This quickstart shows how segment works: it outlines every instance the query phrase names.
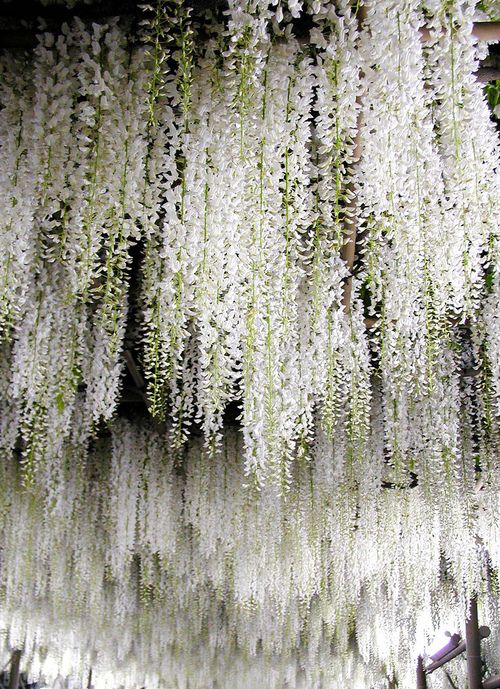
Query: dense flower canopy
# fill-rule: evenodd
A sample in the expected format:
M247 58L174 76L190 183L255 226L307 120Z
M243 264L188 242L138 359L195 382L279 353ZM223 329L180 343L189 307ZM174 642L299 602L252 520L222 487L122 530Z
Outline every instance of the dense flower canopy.
M21 646L31 675L94 673L94 681L113 687L323 689L351 686L382 688L394 676L402 687L412 687L415 661L439 627L462 625L469 598L478 593L483 621L499 629L500 477L498 418L500 409L499 144L483 93L474 76L482 50L472 32L475 2L454 0L301 1L231 0L225 13L194 22L184 5L160 2L147 10L140 36L118 18L97 25L75 19L57 34L41 33L33 53L0 56L0 448L3 491L0 496L0 627L6 630L5 652ZM134 354L146 381L144 409L125 400L125 352ZM497 638L486 647L491 667L500 671Z

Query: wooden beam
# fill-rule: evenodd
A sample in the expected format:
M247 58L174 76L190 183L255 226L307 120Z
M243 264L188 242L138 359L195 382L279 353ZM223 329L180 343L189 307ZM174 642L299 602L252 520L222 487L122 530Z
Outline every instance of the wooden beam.
M496 42L500 41L500 21L496 21L492 22L477 22L473 24L472 34L481 41ZM422 42L428 42L431 36L431 32L428 28L424 27L420 29Z
M455 650L461 641L462 640L460 634L456 633L450 636L450 639L446 645L438 651L430 656L432 661L436 662L442 659L454 650Z
M451 677L448 671L444 670L443 671L447 679L449 684L452 689L458 689Z
M145 383L143 378L137 366L134 358L130 350L125 350L123 354L127 367L132 378L134 383L138 390L144 389Z
M74 7L68 7L61 3L42 5L39 0L23 0L22 2L0 3L0 16L8 19L33 20L41 18L47 21L64 23L77 16L84 20L87 19L95 21L102 20L115 16L132 17L143 17L148 15L141 7L141 3L136 0L102 0L89 4L82 0L76 3ZM186 0L186 6L191 8L195 12L202 12L208 9L213 10L227 7L225 0ZM149 4L155 7L157 0L153 0Z
M127 368L136 388L137 392L145 404L149 409L149 401L145 391L145 381L136 363L133 355L130 350L125 350L123 353L123 357L125 361Z
M425 670L429 674L446 664L466 651L466 641L459 638L458 644L449 644L449 650L444 654L440 654L434 661L434 662L427 666ZM487 638L491 632L488 626L481 626L478 630L480 640Z
M500 68L490 67L480 67L475 74L476 80L482 83L486 83L500 79Z
M500 21L496 21L492 22L478 22L474 23L472 32L480 41L496 42L500 41Z

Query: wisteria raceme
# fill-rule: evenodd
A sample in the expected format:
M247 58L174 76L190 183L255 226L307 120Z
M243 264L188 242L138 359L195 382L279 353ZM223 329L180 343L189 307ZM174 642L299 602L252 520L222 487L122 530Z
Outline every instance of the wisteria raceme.
M435 96L436 106L434 112L437 142L441 153L446 197L449 201L448 213L453 219L453 229L456 246L461 254L448 258L453 291L457 300L456 309L465 309L465 315L473 315L481 296L484 279L484 267L490 260L490 244L498 229L498 210L496 202L498 195L498 139L485 111L486 107L479 84L475 80L473 73L477 65L477 53L472 34L472 24L475 5L471 2L460 7L438 3L430 5L435 16L431 24L434 30L428 57L429 63L429 76ZM458 283L462 278L463 286Z
M348 465L331 475L332 442L326 439L315 445L311 462L295 466L290 490L278 498L273 490L244 487L243 440L237 430L224 433L219 453L203 447L202 439L190 444L181 473L172 450L162 433L142 421L124 421L114 427L111 440L101 440L87 456L87 466L66 475L65 495L71 496L71 509L63 511L19 489L22 478L16 458L3 463L2 530L2 616L35 655L43 639L51 639L52 648L65 649L64 634L74 628L77 652L65 670L72 674L92 663L97 677L110 671L131 684L142 681L145 666L151 668L157 683L167 681L168 662L183 681L195 682L206 652L218 668L209 679L230 682L229 657L241 664L243 674L264 672L270 658L276 659L278 687L287 666L303 668L291 686L316 686L313 675L319 672L328 686L336 687L350 675L346 665L342 681L328 675L330 662L353 664L380 687L393 670L404 686L411 686L414 658L444 622L462 629L466 601L462 599L473 571L485 582L498 565L498 520L488 518L498 497L497 484L468 496L472 509L463 525L463 495L439 514L433 498L423 487L372 490L369 494L353 488ZM480 610L484 620L493 623L498 617L498 600L485 593ZM383 444L369 459L384 474ZM33 660L33 673L43 659Z
M499 410L498 139L475 71L484 48L472 34L476 3L434 0L234 1L200 21L180 0L147 6L139 32L119 17L92 24L75 17L56 34L41 32L32 53L0 55L0 567L0 628L6 630L4 654L23 646L23 664L33 678L93 674L97 686L321 688L413 685L415 659L444 624L462 631L469 598L478 595L483 622L498 627L499 525ZM500 671L497 636L486 647L491 672Z
M358 194L363 205L362 216L366 232L363 254L366 283L373 309L382 313L378 331L380 354L380 370L384 388L383 404L386 417L386 444L397 476L419 450L413 446L417 436L411 434L415 424L408 417L409 407L418 402L421 415L434 407L434 378L439 375L437 353L443 345L442 321L446 316L446 295L442 281L443 250L452 240L439 200L441 174L433 141L432 123L426 110L420 30L423 19L417 2L395 4L375 5L368 9L366 45L361 47L366 78L365 117L362 131L367 133L358 179ZM374 42L380 52L375 62L369 44L377 33L381 38ZM375 130L380 136L367 136Z
M494 222L496 144L482 143L490 129L483 110L483 131L473 152L461 144L451 158L448 120L463 129L481 104L470 74L475 65L470 44L462 60L453 27L453 83L466 79L469 106L448 112L444 104L435 107L432 94L442 92L446 77L439 51L449 48L446 32L436 33L428 49L419 39L424 17L417 2L370 5L362 32L350 6L311 5L314 27L310 55L292 36L282 7L274 14L264 3L243 14L239 4L230 9L227 35L210 38L203 51L179 5L171 45L162 35L161 14L152 48L127 48L127 39L116 23L88 28L78 21L56 39L45 34L35 55L33 115L29 119L29 101L19 100L17 120L28 125L17 137L28 137L37 197L22 207L29 214L23 232L34 233L23 284L19 289L6 274L6 319L22 320L21 304L37 299L39 276L60 264L68 286L68 322L72 388L84 385L91 430L115 414L123 372L121 355L130 310L142 305L143 358L152 415L177 418L171 441L179 445L187 439L193 419L202 426L208 446L218 446L225 407L232 401L241 403L247 470L260 483L275 479L287 486L291 459L308 454L317 412L330 433L359 396L370 399L369 372L361 385L343 360L347 340L366 348L365 335L349 336L349 316L343 312L340 288L348 276L338 257L346 221L358 221L363 234L360 282L354 301L379 321L372 350L382 375L387 451L401 479L415 461L413 406L431 412L442 371L439 351L450 346L449 318L477 320L478 295L491 280L497 255L489 238ZM462 254L456 254L457 203L447 191L457 174L476 181L465 190L485 219L465 224ZM128 287L132 247L144 243L142 295L129 302ZM354 142L360 106L365 110L361 131L365 153L354 172ZM9 179L21 183L25 150L9 155ZM65 427L60 396L45 395L44 408L55 409L55 426ZM484 361L494 339L483 330L473 335ZM4 70L19 80L20 62L6 61ZM10 90L4 118L16 119ZM487 374L481 395L491 397L494 386ZM25 326L11 336L20 344ZM373 45L381 47L375 63Z
M33 163L30 142L33 135L32 76L30 68L21 61L21 64L13 58L7 58L2 66L1 95L2 108L0 118L3 164L1 170L1 202L2 216L1 235L2 247L1 254L0 321L0 336L3 341L10 338L12 328L19 318L26 298L32 265L34 259L33 250L34 237L33 218L36 196L31 173Z

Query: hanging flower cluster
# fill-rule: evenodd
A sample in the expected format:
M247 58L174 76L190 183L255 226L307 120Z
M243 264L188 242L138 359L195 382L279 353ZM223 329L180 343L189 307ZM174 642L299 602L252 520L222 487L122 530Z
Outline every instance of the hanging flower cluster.
M381 686L394 675L410 686L414 660L436 628L451 615L457 626L472 592L482 593L483 615L495 627L499 612L494 593L500 566L498 424L500 393L498 141L480 86L474 78L479 52L472 33L475 3L445 0L373 0L360 7L349 2L230 0L226 12L199 25L180 2L148 8L142 43L117 19L90 25L76 19L56 36L42 32L33 54L0 56L0 445L4 490L0 499L0 608L12 645L24 644L35 672L48 672L38 647L53 644L61 654L75 641L80 653L73 671L95 665L126 685L207 687L207 676L219 687L294 687ZM123 401L126 350L134 352L145 379L149 420L132 422ZM229 412L237 407L239 429L224 430ZM311 27L308 41L295 34L299 22Z
M422 5L418 1L368 4L362 32L359 18L348 3L273 8L264 2L230 4L226 28L215 23L196 28L183 6L157 7L148 26L146 48L134 46L118 24L64 26L61 35L42 34L33 58L2 58L2 248L0 322L7 369L3 445L8 451L21 435L27 477L60 455L62 441L78 433L83 442L116 414L122 378L125 337L143 362L150 413L159 420L173 419L171 443L181 448L194 424L202 429L208 448L218 449L227 404L238 403L245 440L245 469L260 486L269 481L288 487L293 458L307 457L317 421L333 438L340 428L349 428L349 461L364 461L374 375L381 377L386 451L399 481L420 463L448 471L460 454L458 410L464 351L470 351L481 378L476 397L482 426L490 425L498 394L494 317L484 305L495 289L498 148L479 87L474 81L475 56L471 33L472 9ZM358 226L359 273L353 279L340 257L347 227ZM291 32L293 18L309 13L313 20L310 43L300 43ZM357 166L355 144L361 106L364 113L359 133L365 150ZM365 317L376 318L376 335L367 337ZM431 38L425 47L421 39L424 11ZM83 397L83 419L76 411Z
M269 486L258 490L244 486L244 440L238 431L225 432L220 453L213 456L200 439L191 442L181 467L164 433L144 422L123 420L116 424L110 438L99 440L85 458L70 457L57 493L48 502L43 487L36 494L20 491L22 477L17 460L4 463L0 498L2 558L0 623L7 631L6 648L24 647L24 661L34 675L87 673L90 664L99 685L225 687L237 685L298 688L356 686L386 687L388 677L396 676L401 687L413 687L415 659L443 625L462 631L469 592L480 591L481 620L498 630L500 612L494 580L500 567L499 470L497 461L495 484L466 495L461 485L441 513L425 487L383 489L383 440L374 435L368 459L371 472L360 466L356 472L357 492L347 480L348 467L341 468L343 448L320 433L311 461L294 465L292 488L280 497ZM49 659L40 649L50 648Z

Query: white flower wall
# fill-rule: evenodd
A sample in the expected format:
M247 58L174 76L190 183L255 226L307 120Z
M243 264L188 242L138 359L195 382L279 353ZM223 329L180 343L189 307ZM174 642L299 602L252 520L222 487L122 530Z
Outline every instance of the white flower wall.
M499 511L498 139L475 73L479 52L472 34L474 3L403 0L366 1L361 11L347 2L231 2L223 16L197 24L181 3L148 9L143 44L118 20L89 25L77 19L57 36L43 33L33 54L0 57L0 440L3 489L0 496L0 624L6 631L5 651L20 644L32 676L80 673L93 666L97 683L115 686L317 688L385 686L389 677L410 688L416 659L442 623L461 627L469 597L478 592L483 622L498 627ZM147 382L148 420L120 405L125 375L123 350L134 350ZM356 228L355 268L344 260L346 236ZM237 405L239 427L224 428L228 409ZM300 21L311 27L308 40L295 34ZM500 663L491 645L489 664Z
M498 628L498 601L495 589L486 584L498 569L498 527L493 526L498 510L498 482L495 502L480 493L465 516L461 511L441 513L423 488L381 489L374 481L371 494L363 499L331 465L337 450L323 437L310 462L297 465L293 475L294 488L281 500L268 487L256 492L244 488L242 436L235 430L224 435L222 453L213 459L200 440L192 442L181 469L164 436L147 424L121 421L109 439L98 441L86 458L86 474L76 460L66 468L63 503L46 505L41 491L31 495L20 490L19 470L14 462L4 465L3 484L11 488L2 494L2 624L8 629L7 644L23 644L32 673L54 669L76 672L92 664L99 682L173 686L232 686L236 670L242 677L242 686L282 687L286 679L293 687L338 687L358 676L359 685L386 686L387 676L397 675L402 686L413 686L415 658L444 623L463 630L463 604L459 595L467 585L480 590L482 621ZM43 659L44 647L57 659ZM63 658L63 653L72 652L71 664Z

